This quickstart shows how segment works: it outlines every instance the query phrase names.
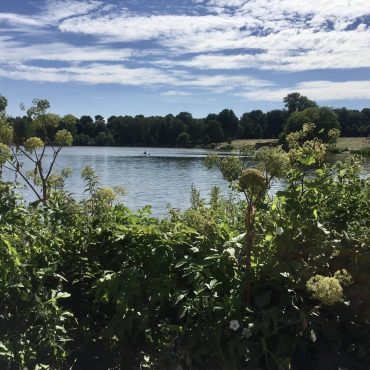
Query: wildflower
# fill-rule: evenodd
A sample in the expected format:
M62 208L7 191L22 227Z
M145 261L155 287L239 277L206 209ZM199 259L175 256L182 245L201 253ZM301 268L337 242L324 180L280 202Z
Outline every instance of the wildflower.
M36 137L30 137L24 142L24 146L25 150L31 153L32 152L37 149L42 148L44 145L44 143L40 138Z
M276 234L280 236L281 235L283 234L284 230L282 227L277 227L276 230Z
M252 193L258 193L265 189L267 184L266 182L266 178L265 177L261 171L255 168L244 169L239 179L239 185L241 189L245 191L246 190Z
M252 333L251 328L255 325L252 323L251 322L248 326L248 327L243 328L242 334L242 338L243 337L247 339L249 339L252 335Z
M306 286L308 291L312 292L313 298L318 299L322 304L327 305L332 305L336 303L341 301L343 297L343 290L340 284L339 280L334 277L327 277L319 275L316 275L307 281Z
M239 324L238 320L231 320L230 323L229 327L234 331L236 331L240 328L240 324Z
M342 286L348 286L352 284L353 282L352 277L348 272L346 269L342 269L335 272L334 277L339 281Z
M8 146L0 142L0 165L4 163L5 163L6 159L8 159L10 156L10 150Z

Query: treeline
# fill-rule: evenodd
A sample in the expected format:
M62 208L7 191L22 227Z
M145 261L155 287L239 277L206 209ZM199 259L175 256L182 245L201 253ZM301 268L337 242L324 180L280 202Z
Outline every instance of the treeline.
M62 129L67 129L73 134L73 144L84 146L90 145L103 146L150 146L173 147L190 147L208 145L238 139L281 138L287 133L301 128L303 123L312 122L319 128L339 128L342 136L355 137L367 137L370 133L370 108L366 108L360 111L345 108L335 109L320 107L313 101L297 93L291 93L284 98L284 109L277 109L266 112L255 110L245 113L239 118L231 109L225 109L217 114L210 113L207 117L200 119L193 118L189 112L182 112L175 116L173 115L144 117L143 115L131 116L111 116L106 120L100 114L93 117L84 115L79 118L69 115L62 117L53 115L52 119L58 123L50 129L49 136L52 140L55 131ZM9 118L13 126L17 137L21 140L31 136L38 135L38 128L28 116Z

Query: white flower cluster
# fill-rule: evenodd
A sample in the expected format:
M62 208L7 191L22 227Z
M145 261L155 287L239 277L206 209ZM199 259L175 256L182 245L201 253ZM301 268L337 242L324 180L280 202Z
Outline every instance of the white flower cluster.
M338 270L334 275L334 277L329 277L320 275L316 275L312 277L308 280L306 284L307 290L312 293L313 298L318 299L322 304L327 305L332 305L343 300L343 289L341 285L346 286L352 284L352 278L350 274L345 270Z
M251 323L247 325L249 326L248 327L244 327L242 331L242 337L248 339L252 336L252 332L251 330L255 324ZM238 320L231 320L229 326L231 330L236 331L240 328L240 324L239 324Z

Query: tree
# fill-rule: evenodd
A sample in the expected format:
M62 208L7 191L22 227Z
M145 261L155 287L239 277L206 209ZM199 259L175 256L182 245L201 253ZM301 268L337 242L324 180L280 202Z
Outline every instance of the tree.
M266 123L264 135L265 138L278 138L278 137L283 130L284 122L285 124L287 114L286 111L280 110L273 110L266 113Z
M224 133L226 139L227 138L232 138L236 136L238 130L239 122L239 121L233 110L228 109L224 109L218 114L217 119L220 123Z
M285 134L302 130L304 124L311 123L315 124L316 129L312 132L312 136L319 138L326 142L329 140L329 131L332 129L338 129L340 128L337 116L330 108L324 107L317 107L313 108L308 108L301 112L295 112L290 115L286 122L285 129L284 127Z
M186 148L191 146L191 141L190 136L187 132L183 132L177 137L176 142L176 146L178 147L182 147Z
M242 138L247 138L245 139L254 138L261 138L263 135L265 123L265 116L263 112L259 110L255 110L248 113L243 114L240 120L241 134Z
M221 125L218 121L214 120L209 120L211 121L206 122L205 129L205 133L206 135L212 143L219 143L223 141L224 139L224 134Z
M82 115L77 124L78 134L82 133L87 135L91 137L93 137L94 133L95 125L93 120L90 116L84 115Z
M294 92L289 94L283 98L283 102L285 103L285 106L289 113L297 112L302 111L308 108L312 108L317 107L317 104L313 101L304 96L297 92Z
M106 128L105 119L101 115L97 115L95 116L94 129L94 133L93 133L95 138L100 133L105 132Z
M95 145L100 146L113 146L115 143L115 141L113 137L110 133L102 132L101 132L96 136L95 141Z
M24 116L22 117L10 118L10 121L12 126L14 130L15 136L21 143L26 139L29 137L34 136L34 126L32 120L30 117Z
M7 98L1 95L0 96L0 114L5 114L6 108L8 103Z
M189 123L188 128L188 132L190 136L192 144L194 145L201 144L203 143L204 135L204 121L202 120L193 120Z
M27 111L27 115L32 119L35 126L41 133L41 137L29 137L23 142L16 137L14 129L4 118L6 112L0 119L0 166L5 168L20 176L34 193L37 197L37 203L41 202L45 204L48 199L50 190L57 183L61 183L67 174L66 171L59 176L53 174L53 169L58 155L64 146L68 146L72 144L73 137L70 132L65 129L57 131L53 140L48 136L49 128L57 128L59 121L59 116L47 112L50 106L49 102L44 99L34 99L33 104ZM46 166L44 159L47 145L51 147L51 161ZM24 158L31 162L33 166L32 170L28 172L24 172L23 167L23 160ZM41 191L37 190L41 187Z
M58 129L65 129L72 133L72 134L74 137L77 133L77 127L76 125L78 120L77 119L74 115L70 114L67 114L61 118L58 127Z
M188 124L193 120L193 118L191 114L187 112L181 112L174 118L181 120L183 123Z

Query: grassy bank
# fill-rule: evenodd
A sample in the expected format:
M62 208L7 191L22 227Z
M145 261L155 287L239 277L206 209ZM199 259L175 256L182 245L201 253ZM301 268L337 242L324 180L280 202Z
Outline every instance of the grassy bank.
M347 150L345 149L354 150L361 150L367 147L370 147L370 140L369 138L359 137L352 137L354 138L346 137L342 137L338 139L337 148L341 150Z
M337 140L336 148L340 151L350 150L353 151L364 151L365 149L370 147L370 139L362 137L342 137ZM225 142L219 145L222 148L237 148L244 145L250 145L254 146L265 145L270 145L268 144L277 145L278 143L278 139L236 139L238 140L233 140L231 144Z

